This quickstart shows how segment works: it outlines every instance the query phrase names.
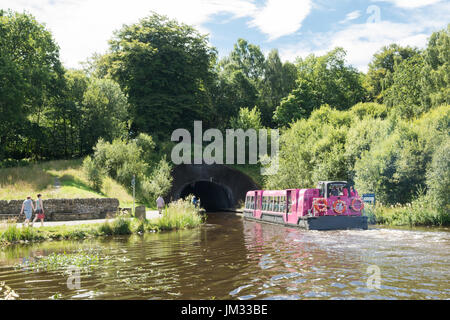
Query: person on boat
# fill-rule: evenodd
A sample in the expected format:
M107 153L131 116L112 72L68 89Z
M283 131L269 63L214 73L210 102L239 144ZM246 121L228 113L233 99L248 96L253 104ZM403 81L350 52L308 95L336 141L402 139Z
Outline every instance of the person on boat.
M339 191L337 190L336 186L333 186L331 191L331 195L333 196L337 196L339 195Z
M350 188L350 193L352 197L358 197L358 193L357 192L352 185Z
M343 195L344 197L348 197L348 190L345 186L345 188L343 188Z

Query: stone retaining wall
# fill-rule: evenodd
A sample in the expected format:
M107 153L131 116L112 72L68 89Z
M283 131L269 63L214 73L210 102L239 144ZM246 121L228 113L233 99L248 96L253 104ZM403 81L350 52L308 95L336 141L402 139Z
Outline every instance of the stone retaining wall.
M75 220L102 219L114 216L118 212L119 204L118 199L112 198L87 198L83 199L44 199L43 203L45 211L45 221L66 221ZM0 200L0 219L6 219L16 217L19 215L22 204L24 200L12 200L8 201L4 200Z

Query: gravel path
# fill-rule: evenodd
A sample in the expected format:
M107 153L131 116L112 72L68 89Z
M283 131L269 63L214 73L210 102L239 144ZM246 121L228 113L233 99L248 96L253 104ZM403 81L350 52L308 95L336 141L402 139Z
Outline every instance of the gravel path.
M105 221L109 219L89 219L91 220L87 220L65 221L57 221L45 222L44 220L44 227L56 226L67 225L73 225L92 224L96 224L105 222ZM159 218L159 214L157 210L151 211L146 211L146 218L149 219L155 219ZM34 223L34 227L40 227L41 223L39 219ZM23 221L17 224L19 227L23 225ZM34 220L34 215L33 218Z

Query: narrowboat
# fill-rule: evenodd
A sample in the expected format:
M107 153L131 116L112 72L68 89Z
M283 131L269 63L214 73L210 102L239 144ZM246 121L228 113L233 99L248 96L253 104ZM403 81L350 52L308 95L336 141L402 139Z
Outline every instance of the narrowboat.
M279 224L287 226L292 226L310 230L334 230L357 229L367 230L368 226L367 216L363 216L364 203L358 195L357 191L345 181L319 181L317 188L307 189L263 190L256 190L248 191L246 195L245 207L243 211L244 218L247 219Z

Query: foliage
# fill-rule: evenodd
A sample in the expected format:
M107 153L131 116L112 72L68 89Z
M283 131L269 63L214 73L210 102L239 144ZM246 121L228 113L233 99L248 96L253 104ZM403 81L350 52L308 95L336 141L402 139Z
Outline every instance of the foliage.
M426 49L424 53L425 66L423 71L424 79L423 84L426 101L426 105L434 107L444 104L450 105L450 80L449 76L450 72L450 24L448 24L446 29L433 33L430 38Z
M171 171L172 167L164 157L157 162L154 161L158 156L153 152L154 144L152 138L145 134L141 134L135 139L127 141L119 139L115 140L111 143L100 140L95 147L95 152L93 158L93 170L103 170L112 178L118 181L127 189L131 191L131 183L134 175L136 180L136 195L138 199L143 201L148 204L152 204L159 195L165 196L171 188L172 182Z
M88 179L91 183L94 190L99 191L101 190L103 182L104 175L104 171L102 167L100 167L96 166L94 162L90 156L89 156L84 159L83 164L83 169Z
M279 169L277 174L269 176L267 180L267 188L284 188L313 187L318 180L347 180L347 165L345 155L345 147L348 128L351 122L351 118L349 112L341 112L332 108L327 105L323 105L320 109L313 111L309 119L303 119L296 122L280 136Z
M403 61L394 67L394 72L392 78L392 84L385 92L385 102L388 107L395 108L397 112L401 117L409 119L420 115L424 112L428 110L423 101L423 95L421 81L422 77L421 72L424 66L423 56L419 54Z
M249 129L253 129L257 130L262 129L261 118L261 113L256 106L250 110L247 108L240 108L238 117L234 117L230 119L230 127L236 129L242 129L245 131Z
M368 72L365 78L364 84L371 99L380 103L384 102L385 91L392 85L392 76L395 71L395 67L403 61L412 57L418 54L418 50L410 47L403 47L396 44L390 44L392 45L382 47L377 53L375 53L372 60L369 64Z
M208 45L206 36L200 35L194 28L154 13L135 24L124 26L114 34L114 38L110 42L110 51L105 59L109 75L118 82L128 96L131 108L132 130L166 138L173 130L199 119L208 120L212 110L208 89L212 80L211 71L212 62L215 58L215 50Z
M56 99L61 90L61 81L63 77L63 71L59 58L59 50L49 31L31 15L0 10L0 115L0 159L8 155L17 158L23 158L39 152L41 138L45 138L46 133L41 129L40 123L45 111L44 107L49 101ZM21 141L16 140L19 135Z
M155 167L149 177L143 179L140 185L140 193L145 200L149 203L154 203L158 196L164 196L168 194L172 185L173 178L171 174L172 167L164 156Z
M195 207L192 203L192 196L185 199L179 199L178 201L170 203L168 207L164 209L162 217L158 219L156 224L160 230L173 230L189 228L196 227L204 222L204 217L199 214L199 209Z
M87 133L83 138L84 152L90 152L100 137L107 141L111 141L117 138L127 137L128 104L127 99L121 90L118 84L111 80L107 79L93 79L90 83L83 95L82 120L82 130Z
M358 102L363 101L366 94L362 84L362 78L359 72L351 66L345 66L345 58L346 52L341 48L337 48L320 57L311 55L304 59L298 59L297 63L298 73L298 79L295 89L281 103L277 108L274 115L274 119L279 125L284 126L288 125L291 121L303 118L307 118L313 110L318 109L322 104L327 104L340 110L346 110Z
M426 182L428 189L428 194L433 207L441 213L450 213L450 138L448 138L438 147L433 155L432 161L426 173Z

